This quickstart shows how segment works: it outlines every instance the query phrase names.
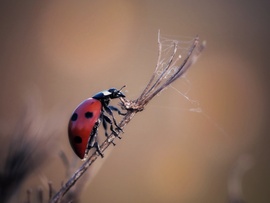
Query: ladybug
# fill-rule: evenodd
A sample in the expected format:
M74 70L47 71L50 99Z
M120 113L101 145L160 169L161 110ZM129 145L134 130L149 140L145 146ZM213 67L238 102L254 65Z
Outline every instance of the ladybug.
M108 136L107 127L109 123L111 132L117 135L114 129L114 125L118 130L122 131L120 127L117 124L114 116L112 111L116 111L120 115L126 115L117 108L113 106L109 106L110 100L115 98L126 97L121 91L125 86L123 86L119 91L115 88L111 88L107 90L99 92L92 97L85 100L79 104L77 108L73 112L69 122L68 129L68 133L70 144L72 148L75 153L79 158L83 159L88 153L91 148L95 147L98 153L103 157L101 150L97 141L97 133L101 122L105 130L105 136Z

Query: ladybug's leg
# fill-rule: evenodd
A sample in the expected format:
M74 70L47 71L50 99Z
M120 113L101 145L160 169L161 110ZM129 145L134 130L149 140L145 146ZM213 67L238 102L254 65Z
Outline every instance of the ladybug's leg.
M95 142L93 147L95 147L97 152L98 152L98 153L103 159L104 155L103 153L102 153L99 145L98 142Z
M109 109L113 111L116 111L118 114L123 116L127 114L122 112L116 107L114 106L108 106Z
M121 138L115 130L114 130L112 121L111 120L109 117L103 114L103 118L105 123L106 123L106 127L108 122L110 125L110 129L113 134L120 139L121 139ZM105 130L106 132L106 129Z
M115 118L112 112L112 111L108 106L104 105L104 108L107 113L112 117L114 125L116 126L119 131L123 132L121 126L120 128L116 122Z
M88 145L87 149L86 154L88 154L89 150L94 147L95 147L97 151L102 158L104 157L103 153L101 152L100 147L97 141L98 129L98 128L100 124L100 120L98 118L98 120L95 124L89 138Z
M104 117L104 115L105 114L101 113L100 118L102 122L104 130L105 130L105 136L108 137L107 127L107 123Z
M109 135L107 131L107 122L109 121L105 121L108 119L111 120L109 118L105 116L107 118L104 118L104 114L102 112L100 116L100 117L102 121L103 126L105 131L105 136L108 137ZM112 144L115 146L116 145L112 140Z

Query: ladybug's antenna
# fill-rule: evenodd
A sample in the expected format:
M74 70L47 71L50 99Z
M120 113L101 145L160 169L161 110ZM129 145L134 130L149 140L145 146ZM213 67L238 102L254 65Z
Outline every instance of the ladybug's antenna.
M124 88L127 86L125 85L121 87L118 91L119 92Z

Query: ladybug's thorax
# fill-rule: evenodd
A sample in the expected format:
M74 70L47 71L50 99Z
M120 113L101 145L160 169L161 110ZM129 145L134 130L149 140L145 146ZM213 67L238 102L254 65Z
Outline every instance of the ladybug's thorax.
M117 88L110 88L110 89L100 92L99 92L93 96L93 98L98 100L103 101L108 104L111 98L112 99L118 98L122 97L126 97L125 96L121 91L116 89Z
M93 96L93 98L101 101L102 100L110 100L111 93L107 91L101 91L103 92L99 92Z

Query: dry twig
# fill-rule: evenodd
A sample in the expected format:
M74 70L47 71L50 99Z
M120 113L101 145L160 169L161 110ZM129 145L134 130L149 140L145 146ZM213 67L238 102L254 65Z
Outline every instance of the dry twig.
M165 38L161 38L159 33L158 38L158 43L159 47L158 60L155 70L148 84L139 97L135 100L128 100L124 98L120 98L121 102L120 104L123 109L127 110L127 114L123 118L119 125L122 129L129 123L136 113L141 112L151 99L167 87L173 82L182 76L186 71L196 60L204 48L206 43L199 43L198 37L189 42L189 46L183 49L183 41L172 40ZM94 152L73 175L63 186L56 195L52 198L51 203L60 202L62 198L68 191L78 180L94 162L98 158L99 154ZM114 139L116 138L116 134L111 134L102 144L100 147L101 151L103 152L112 144ZM178 53L184 52L184 57ZM117 129L116 128L117 134L121 133ZM180 64L178 64L181 60L183 59Z

